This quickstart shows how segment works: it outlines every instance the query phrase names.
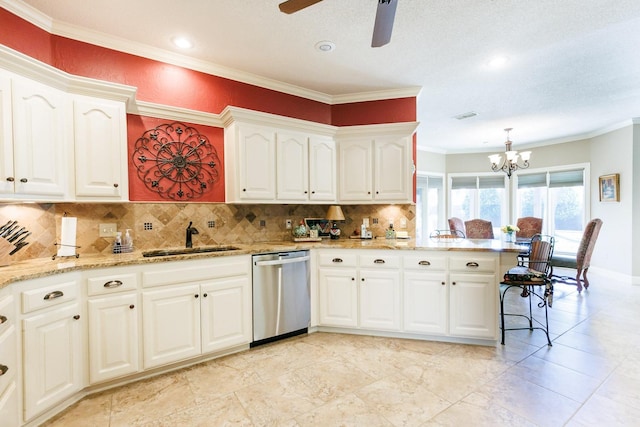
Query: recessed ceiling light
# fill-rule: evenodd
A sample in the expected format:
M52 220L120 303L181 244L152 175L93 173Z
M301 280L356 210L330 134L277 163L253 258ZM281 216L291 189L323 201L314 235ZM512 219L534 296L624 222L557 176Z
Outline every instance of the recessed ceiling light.
M494 57L488 61L487 65L491 68L495 69L504 67L509 61L509 59L505 56L496 56Z
M329 41L321 41L317 43L316 42L315 47L316 49L322 52L329 52L334 51L336 47L334 43Z
M179 48L184 49L188 49L192 47L193 47L193 43L188 39L185 37L180 36L178 37L174 37L172 40L173 44Z

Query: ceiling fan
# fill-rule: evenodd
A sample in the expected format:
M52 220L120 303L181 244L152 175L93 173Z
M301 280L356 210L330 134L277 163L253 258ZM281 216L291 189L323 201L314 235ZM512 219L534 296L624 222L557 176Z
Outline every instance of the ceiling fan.
M390 41L397 4L398 0L378 0L378 3L372 39L371 47L380 47L389 43ZM321 0L288 0L279 4L280 11L284 13L291 14L320 2Z

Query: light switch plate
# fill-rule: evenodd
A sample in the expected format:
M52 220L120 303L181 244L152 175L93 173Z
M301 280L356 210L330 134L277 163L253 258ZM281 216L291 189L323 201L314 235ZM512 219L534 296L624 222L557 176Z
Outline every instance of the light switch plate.
M102 224L99 224L99 237L114 237L116 236L117 228L117 224L115 223L106 223Z

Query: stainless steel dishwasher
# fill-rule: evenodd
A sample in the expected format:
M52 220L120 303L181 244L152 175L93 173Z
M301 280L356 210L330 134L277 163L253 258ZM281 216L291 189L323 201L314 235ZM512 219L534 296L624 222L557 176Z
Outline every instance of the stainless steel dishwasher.
M279 339L307 332L310 322L310 292L309 251L292 251L257 255L253 255L253 338L252 347Z

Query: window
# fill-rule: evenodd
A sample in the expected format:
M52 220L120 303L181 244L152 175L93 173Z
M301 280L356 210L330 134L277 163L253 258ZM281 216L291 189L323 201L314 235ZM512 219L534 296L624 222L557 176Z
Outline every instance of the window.
M444 222L443 201L444 193L443 182L444 180L442 176L424 175L418 175L417 179L416 196L416 239L418 242L428 237L430 232L441 228Z
M507 205L505 174L496 175L492 174L487 176L451 176L450 205L450 216L461 218L464 221L477 218L491 221L494 229L494 235L500 236L500 227L505 224L508 212Z
M564 170L558 170L526 174L519 172L517 176L516 198L516 217L533 216L543 218L543 233L554 235L556 239L555 252L576 254L587 218L586 203L586 196L588 190L584 183L589 181L585 176L589 171L584 167Z

